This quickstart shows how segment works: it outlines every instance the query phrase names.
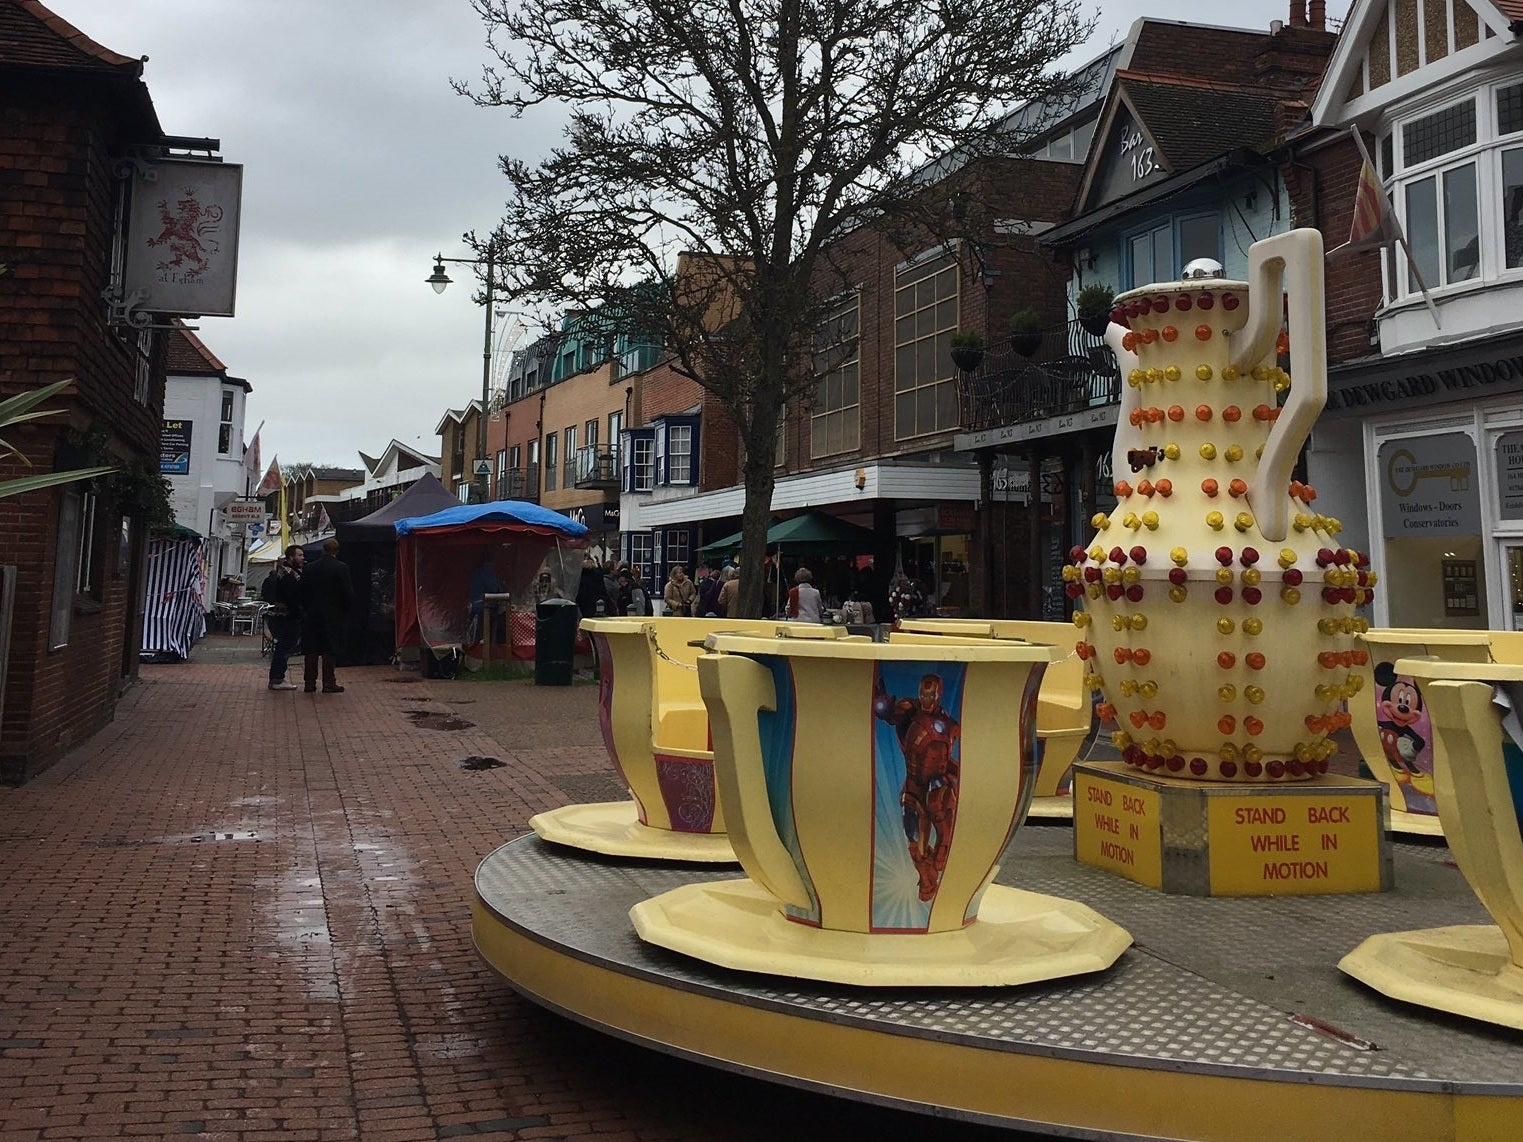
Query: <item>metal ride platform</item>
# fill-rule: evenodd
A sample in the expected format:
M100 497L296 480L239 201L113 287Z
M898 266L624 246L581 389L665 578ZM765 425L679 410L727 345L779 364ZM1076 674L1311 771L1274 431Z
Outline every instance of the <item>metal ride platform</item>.
M524 997L585 1024L652 1048L741 1073L846 1097L980 1123L1081 1136L1219 1139L1513 1139L1523 1136L1523 1034L1389 1001L1338 971L1337 960L1371 933L1489 921L1442 844L1394 843L1395 889L1384 894L1235 898L1168 896L1074 862L1070 829L1030 825L1016 833L998 882L1083 902L1128 929L1136 942L1109 971L1048 984L988 989L857 989L723 969L646 944L635 935L626 913L637 902L687 883L739 877L739 869L606 860L523 836L491 853L477 869L474 932L480 954Z

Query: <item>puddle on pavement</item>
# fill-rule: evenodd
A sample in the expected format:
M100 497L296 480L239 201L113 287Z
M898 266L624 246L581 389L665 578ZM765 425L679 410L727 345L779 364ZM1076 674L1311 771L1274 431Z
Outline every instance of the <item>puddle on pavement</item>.
M473 728L475 724L455 716L448 711L410 710L405 712L415 726L421 728L448 731L455 731Z
M503 767L506 763L494 757L472 755L460 760L459 764L462 769L469 771L480 771Z

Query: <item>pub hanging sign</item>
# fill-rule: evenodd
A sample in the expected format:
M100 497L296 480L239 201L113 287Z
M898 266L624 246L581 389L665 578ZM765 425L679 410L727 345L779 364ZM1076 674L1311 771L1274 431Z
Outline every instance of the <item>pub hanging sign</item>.
M174 158L137 161L133 168L122 286L124 299L129 309L164 315L193 316L234 316L243 165L201 160Z

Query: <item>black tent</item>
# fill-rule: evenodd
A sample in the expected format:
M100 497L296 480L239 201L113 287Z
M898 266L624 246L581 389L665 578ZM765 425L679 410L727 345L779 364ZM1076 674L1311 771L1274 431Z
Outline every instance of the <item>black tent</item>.
M350 636L339 654L339 665L371 665L389 662L394 652L395 559L398 539L394 527L397 520L431 515L448 507L458 507L461 501L447 490L438 478L430 473L420 478L396 499L366 517L337 524L335 534L341 546L340 559L350 567L357 603L352 613Z

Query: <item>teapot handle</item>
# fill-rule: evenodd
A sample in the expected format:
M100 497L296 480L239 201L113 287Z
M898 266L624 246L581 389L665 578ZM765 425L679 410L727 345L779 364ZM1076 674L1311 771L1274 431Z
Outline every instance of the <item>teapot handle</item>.
M1285 492L1301 448L1326 404L1327 393L1323 239L1320 230L1301 228L1254 243L1249 250L1249 321L1235 336L1229 360L1242 372L1250 371L1271 352L1280 326L1282 281L1289 276L1288 305L1291 386L1289 397L1268 436L1257 471L1248 486L1247 500L1265 540L1283 542L1289 528L1289 501Z
M1129 467L1127 453L1135 443L1134 436L1123 429L1130 424L1129 416L1134 409L1141 407L1141 389L1129 383L1127 379L1140 363L1137 354L1124 348L1122 343L1128 329L1115 322L1110 322L1103 339L1116 357L1121 377L1118 410L1117 430L1114 437L1112 457L1112 479L1119 480Z

